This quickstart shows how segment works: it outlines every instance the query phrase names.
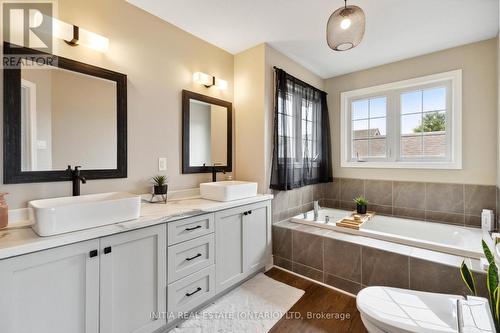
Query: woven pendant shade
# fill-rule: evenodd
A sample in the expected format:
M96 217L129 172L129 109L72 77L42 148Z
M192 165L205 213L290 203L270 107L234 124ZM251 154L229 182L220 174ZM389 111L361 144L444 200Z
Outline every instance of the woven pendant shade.
M362 9L357 6L347 5L336 10L329 18L327 26L327 41L330 48L337 51L345 51L354 48L362 41L365 30L365 15Z

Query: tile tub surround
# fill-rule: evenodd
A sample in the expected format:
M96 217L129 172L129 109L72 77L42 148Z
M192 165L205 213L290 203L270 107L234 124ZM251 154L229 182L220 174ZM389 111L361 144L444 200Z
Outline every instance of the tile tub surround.
M480 227L482 209L491 209L498 213L497 208L500 204L499 191L496 186L481 185L412 182L336 178L333 183L317 185L319 187L316 191L320 196L320 205L331 208L337 208L350 210L356 208L352 200L357 196L365 196L369 202L369 210L374 210L379 214L407 218L472 227Z
M272 202L273 222L274 223L285 220L302 213L307 212L313 209L313 201L320 200L324 197L323 190L326 184L318 184L306 186L301 188L288 191L279 191L273 190L272 193L275 196Z
M289 222L281 222L273 226L273 253L275 265L356 295L361 289L367 286L380 285L433 292L466 295L468 292L460 277L459 268L463 258L437 252L352 235L348 235L315 227L302 225ZM485 281L486 275L481 273L478 261L466 260L473 269L480 295L487 295Z

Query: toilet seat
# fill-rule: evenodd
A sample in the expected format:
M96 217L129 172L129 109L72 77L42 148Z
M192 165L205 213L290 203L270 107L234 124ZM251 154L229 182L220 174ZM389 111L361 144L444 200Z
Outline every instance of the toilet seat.
M475 333L495 332L488 305L487 300L483 298L473 297L464 298L457 295L438 294L387 287L369 287L362 290L357 297L357 307L361 314L361 318L370 333L456 333L460 332Z

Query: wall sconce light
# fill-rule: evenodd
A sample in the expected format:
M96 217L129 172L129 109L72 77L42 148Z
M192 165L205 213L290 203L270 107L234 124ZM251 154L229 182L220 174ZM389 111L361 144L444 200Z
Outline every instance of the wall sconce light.
M79 27L77 26L73 26L73 37L69 42L68 40L64 40L68 45L73 46L77 46L79 43L79 38L80 40L79 33Z
M107 38L79 27L61 21L53 18L53 27L54 35L58 38L62 39L69 45L73 46L82 45L96 50L101 52L105 52L108 48L109 44L109 39Z
M217 89L222 90L226 90L228 87L228 82L224 80L216 78L216 77L200 72L195 72L193 75L193 82L199 84L203 85L208 88L215 86Z

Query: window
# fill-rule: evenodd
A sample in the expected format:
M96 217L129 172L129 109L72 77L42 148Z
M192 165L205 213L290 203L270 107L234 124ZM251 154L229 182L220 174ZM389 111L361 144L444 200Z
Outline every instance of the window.
M276 86L274 132L274 149L270 188L278 190L288 190L308 185L333 181L331 165L329 119L325 93L290 75L280 69L276 69Z
M278 122L281 126L278 126L279 154L279 158L285 158L298 163L305 159L313 159L317 154L317 136L318 119L313 110L313 103L320 103L319 99L316 101L309 101L299 96L288 95L284 101L279 96L278 111Z
M387 97L377 97L358 100L353 101L351 105L351 116L352 122L351 126L352 132L352 158L357 160L363 158L385 158L387 154L386 123L387 125Z
M341 94L341 114L342 120L341 133L342 167L414 168L431 169L461 169L461 70L449 72L347 92Z

